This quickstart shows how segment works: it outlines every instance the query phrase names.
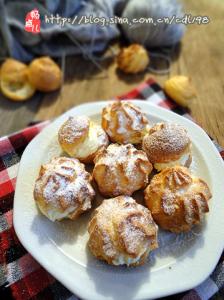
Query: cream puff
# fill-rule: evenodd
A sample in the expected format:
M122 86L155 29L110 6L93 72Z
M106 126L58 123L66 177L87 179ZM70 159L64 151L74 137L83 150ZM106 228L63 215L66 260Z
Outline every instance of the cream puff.
M145 203L150 210L155 221L161 228L172 232L179 233L185 231L189 231L193 225L199 224L203 219L204 215L209 211L208 201L212 196L208 186L203 180L191 174L187 168L180 166L173 167L167 168L161 172L154 176L147 188L145 190Z
M122 144L128 144L126 143L136 144L141 143L143 136L147 133L148 121L144 113L136 106L129 101L115 101L115 102L108 104L108 106L103 109L102 114L102 126L108 135L111 141Z
M29 99L35 93L35 89L33 85L29 82L28 77L28 66L25 64L21 62L10 58L5 60L1 67L0 76L0 84L1 90L4 95L11 100L16 101L25 101Z
M126 145L112 144L109 147L97 155L94 161L95 165L93 171L93 176L98 186L99 190L102 195L111 197L121 195L130 195L134 192L145 187L148 182L148 177L152 170L152 166L144 152L136 149L133 145L129 144Z
M146 50L142 45L137 44L133 44L128 47L124 48L123 47L117 57L117 65L119 69L126 73L131 74L135 74L141 72L143 72L147 67L150 61L149 56Z
M171 167L177 165L181 165L186 167L190 166L192 158L191 153L191 142L186 129L182 126L178 124L172 123L158 123L150 129L147 135L143 139L142 148L146 153L149 159L152 163L157 171L160 171L167 167Z
M88 226L89 238L88 245L92 254L99 259L105 261L109 264L118 265L137 266L143 264L146 260L150 251L158 247L157 240L157 226L153 220L150 211L145 207L137 203L133 198L126 196L118 196L118 197L105 200L102 203L95 211L93 216Z
M62 84L62 74L61 70L57 64L49 57L45 56L34 59L31 63L30 63L28 71L28 75L30 83L38 90L44 92L50 92L59 89Z
M85 166L76 159L64 157L60 157L58 158L54 158L48 163L41 166L39 176L35 183L34 194L34 198L41 212L52 221L61 220L65 218L74 219L78 217L82 213L90 209L91 207L91 203L95 195L95 193L91 185L91 175L85 171Z
M58 140L61 147L64 151L72 157L74 157L85 163L92 163L96 155L106 147L108 146L109 142L107 135L101 127L101 126L92 121L86 116L76 116L72 117L69 117L67 121L63 124L59 130L58 135Z

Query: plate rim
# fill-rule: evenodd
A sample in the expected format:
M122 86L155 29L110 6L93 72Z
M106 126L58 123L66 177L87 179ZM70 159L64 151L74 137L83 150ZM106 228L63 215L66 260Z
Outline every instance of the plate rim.
M17 212L18 199L20 190L19 185L21 181L21 174L23 170L26 156L37 142L43 138L55 125L57 121L58 123L71 113L73 114L80 110L91 109L91 107L102 107L115 100L107 101L102 101L85 103L74 107L63 114L56 119L40 132L28 145L24 151L20 161L14 199L13 222L16 233L19 239L28 252L50 273L72 292L83 299L104 299L104 297L96 292L96 294L91 294L91 298L88 297L86 289L82 289L80 284L73 284L73 286L65 280L63 273L58 274L57 269L50 264L47 264L45 259L31 246L21 230L20 225L20 221ZM217 171L224 171L224 164L218 151L207 135L204 130L192 121L164 108L158 106L144 100L133 99L132 102L142 108L151 108L154 114L158 117L159 111L163 115L159 115L159 117L166 119L175 119L175 120L190 126L191 130L197 131L204 143L209 145L209 151L211 151L212 155L208 160L212 159ZM178 283L177 287L159 291L153 293L152 290L147 296L135 299L142 299L156 298L180 292L190 289L196 286L209 276L215 267L222 252L224 245L224 241L220 239L219 246L216 250L216 255L213 254L213 259L206 271L202 272L196 279L190 278L182 285ZM221 186L221 178L217 177L217 185L224 192L224 187ZM223 231L224 229L224 221L219 220ZM148 113L152 115L152 111ZM64 259L68 259L65 255Z

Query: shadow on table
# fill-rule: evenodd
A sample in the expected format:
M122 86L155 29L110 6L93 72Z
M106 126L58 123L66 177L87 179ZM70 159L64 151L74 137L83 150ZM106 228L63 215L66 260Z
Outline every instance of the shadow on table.
M191 231L183 233L177 234L162 230L159 230L158 239L159 248L153 252L153 256L159 259L165 257L173 257L179 260L185 259L185 255L188 257L193 257L197 254L197 250L204 246L204 239L203 232L207 225L206 221L202 224L194 227ZM195 246L197 247L193 251L188 251Z
M91 59L87 57L85 58L81 55L77 55L79 56L70 56L66 57L65 67L64 74L64 79L65 83L69 83L74 81L76 79L81 81L82 80L97 80L104 79L108 77L108 73L107 72L109 68L114 61L114 58L110 56L106 57L101 59L100 56L96 56L91 58Z

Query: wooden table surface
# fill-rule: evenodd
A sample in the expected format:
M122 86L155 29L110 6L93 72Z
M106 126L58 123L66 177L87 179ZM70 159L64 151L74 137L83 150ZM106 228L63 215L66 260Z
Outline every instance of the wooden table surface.
M66 58L65 77L65 81L62 89L58 92L47 94L37 94L30 100L24 103L14 103L0 96L0 136L5 135L18 130L24 127L30 122L36 120L44 120L54 118L77 104L92 101L110 99L119 94L125 93L152 75L162 85L167 78L173 75L180 74L190 76L198 92L198 97L191 103L190 107L192 115L199 124L215 139L224 147L224 45L224 21L223 17L224 13L224 4L223 0L215 0L211 1L205 0L185 0L185 12L194 15L207 15L212 21L207 25L188 25L186 33L182 41L181 45L177 47L172 56L172 64L170 74L164 75L154 75L149 72L139 75L123 75L116 70L116 65L113 59L109 59L100 64L106 70L105 72L99 71L91 62L83 60L81 57L72 57Z

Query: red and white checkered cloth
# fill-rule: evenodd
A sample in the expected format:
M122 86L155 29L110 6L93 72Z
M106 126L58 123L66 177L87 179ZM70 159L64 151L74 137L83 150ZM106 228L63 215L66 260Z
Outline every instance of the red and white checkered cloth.
M25 129L8 137L4 137L0 139L0 288L0 300L11 299L26 300L30 299L41 300L69 300L76 300L77 298L41 267L23 247L16 236L13 226L12 216L14 191L15 187L17 173L21 156L28 143L49 123L43 122ZM215 270L208 279L204 281L201 285L190 291L166 298L166 299L199 300L204 300L209 299L218 292L221 298L224 299L224 256L222 256ZM130 92L117 98L118 99L142 99L163 107L190 118L190 115L185 110L166 98L160 86L154 80L150 79ZM224 151L216 144L223 158L224 158Z

